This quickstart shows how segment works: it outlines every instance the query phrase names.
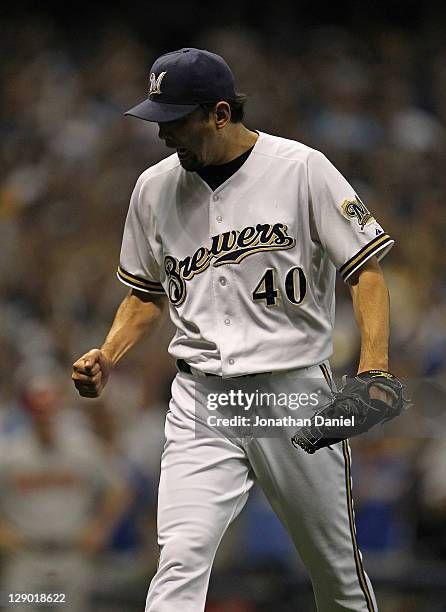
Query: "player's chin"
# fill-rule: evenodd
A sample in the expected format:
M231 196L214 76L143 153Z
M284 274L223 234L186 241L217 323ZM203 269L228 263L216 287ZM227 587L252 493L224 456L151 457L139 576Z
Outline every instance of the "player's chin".
M187 171L195 171L201 168L203 165L197 158L194 154L189 151L178 149L177 152L178 158L182 167Z

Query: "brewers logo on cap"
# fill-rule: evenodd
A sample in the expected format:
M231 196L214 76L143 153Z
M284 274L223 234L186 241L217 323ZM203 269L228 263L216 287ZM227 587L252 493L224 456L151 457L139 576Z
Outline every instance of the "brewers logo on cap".
M150 80L149 97L156 94L160 94L162 93L160 88L163 79L166 74L166 71L164 71L160 73L158 77L156 77L155 73L151 73L150 76Z

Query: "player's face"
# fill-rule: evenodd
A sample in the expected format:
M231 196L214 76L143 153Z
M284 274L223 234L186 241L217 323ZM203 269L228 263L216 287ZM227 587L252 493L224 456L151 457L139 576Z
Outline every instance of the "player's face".
M217 132L215 124L212 120L212 113L208 118L201 108L187 116L179 120L159 124L159 137L164 140L167 147L175 148L180 162L183 168L188 171L195 171L209 164L215 163L217 150Z

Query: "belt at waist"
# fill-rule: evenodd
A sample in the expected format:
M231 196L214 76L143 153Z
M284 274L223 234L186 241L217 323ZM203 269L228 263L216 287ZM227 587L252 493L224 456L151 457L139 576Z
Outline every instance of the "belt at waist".
M214 377L221 378L221 376L215 374L203 372L200 371L195 368L193 368L186 362L182 359L178 359L176 362L177 367L179 371L191 375L195 375L201 377ZM236 378L245 378L258 376L263 375L272 375L271 371L266 372L262 372L250 374L242 375Z

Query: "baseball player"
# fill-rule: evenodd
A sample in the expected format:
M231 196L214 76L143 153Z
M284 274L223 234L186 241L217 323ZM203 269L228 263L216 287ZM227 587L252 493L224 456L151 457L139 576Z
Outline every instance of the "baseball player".
M175 153L142 173L133 192L124 231L118 277L129 288L102 348L92 349L74 363L73 381L82 396L98 397L114 366L145 332L152 330L167 308L177 331L168 350L176 358L178 373L172 385L172 397L165 425L166 442L162 456L158 508L159 565L147 595L146 612L203 612L212 563L223 533L243 508L254 481L259 484L290 535L311 576L318 611L376 611L376 601L356 541L351 488L350 453L346 440L311 455L293 448L287 428L278 426L272 436L255 432L254 419L245 421L239 435L229 436L216 419L199 433L207 407L202 404L224 388L242 394L252 389L274 395L305 389L315 380L324 400L330 397L332 384L328 360L331 354L336 269L349 285L362 341L358 372L388 369L388 293L378 262L394 244L349 184L323 154L300 143L249 129L243 124L244 95L236 94L232 72L222 57L203 50L186 48L160 56L151 68L148 98L126 114L159 124L159 136ZM289 405L275 405L270 412L279 424L289 412Z

